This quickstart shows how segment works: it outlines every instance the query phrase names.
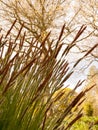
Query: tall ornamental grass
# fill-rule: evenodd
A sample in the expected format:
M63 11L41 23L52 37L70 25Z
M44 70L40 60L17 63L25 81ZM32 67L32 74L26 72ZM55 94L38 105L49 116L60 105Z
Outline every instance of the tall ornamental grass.
M60 113L56 108L60 107L60 104L56 106L56 102L59 101L64 94L61 90L56 96L53 96L56 92L60 90L73 73L74 68L76 67L78 63L88 55L98 44L97 44L91 49L80 59L73 65L73 69L70 69L69 64L66 60L67 55L72 47L75 46L75 42L87 27L83 26L81 27L73 41L65 49L62 54L60 54L63 44L61 40L63 36L65 25L63 25L62 29L57 41L51 40L50 45L49 43L47 47L47 43L50 37L50 31L41 44L39 41L40 35L37 40L33 36L30 42L27 41L26 33L22 31L24 24L20 29L16 37L11 36L11 32L16 23L15 20L13 24L10 28L5 35L0 34L0 130L66 130L70 129L73 124L79 119L81 118L82 114L82 109L80 106L84 99L83 97L88 90L80 92L77 96L73 96L75 91L84 81L79 81L73 90L68 93L65 98L65 102L67 105ZM24 36L20 37L20 35L22 32ZM71 98L70 102L69 102L68 98Z

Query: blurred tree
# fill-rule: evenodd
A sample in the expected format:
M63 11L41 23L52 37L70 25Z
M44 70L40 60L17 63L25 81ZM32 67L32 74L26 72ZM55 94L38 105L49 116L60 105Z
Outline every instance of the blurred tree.
M20 25L24 23L24 28L26 28L29 34L30 37L30 33L32 37L32 33L37 39L41 34L40 40L42 41L46 36L50 29L57 25L53 24L55 23L55 20L65 14L63 11L63 7L62 6L64 2L65 1L59 0L51 0L53 1L45 0L33 0L35 1L29 0L16 0L4 1L6 0L2 1L3 5L3 7L7 7L8 8L3 8L3 10L8 21L13 22L13 19L17 19Z
M98 104L97 106L98 102L98 69L94 66L92 66L89 71L89 72L87 80L87 84L85 88L89 88L91 86L89 85L94 85L95 83L95 87L91 89L88 93L87 95L86 93L86 101L87 105L89 101L89 105L91 105L93 109L93 115L97 116L98 114Z

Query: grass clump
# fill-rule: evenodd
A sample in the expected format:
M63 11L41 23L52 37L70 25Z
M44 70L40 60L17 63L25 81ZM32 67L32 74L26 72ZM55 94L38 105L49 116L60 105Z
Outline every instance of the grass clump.
M7 32L5 36L1 36L0 41L0 130L66 130L70 128L82 115L81 109L77 111L78 108L83 101L83 97L88 90L82 91L69 102L68 98L73 97L75 90L83 83L80 80L75 87L75 89L71 91L64 97L68 107L63 108L61 112L56 111L53 106L65 93L60 91L53 99L53 94L63 87L68 78L72 75L73 71L71 71L69 67L69 63L66 61L66 57L72 47L75 46L75 42L85 29L84 25L80 29L72 43L66 47L60 58L58 58L60 51L63 46L63 43L61 43L61 38L62 38L65 25L63 26L60 34L58 40L54 43L52 39L48 47L46 47L47 42L49 38L50 32L43 41L44 42L39 43L39 40L32 37L31 42L27 42L26 37L26 32L20 39L20 35L23 28L23 25L15 38L11 37L10 34L11 31L15 25L16 21L15 21L12 26ZM95 46L85 54L85 56L80 59L74 64L73 68L76 67L79 62L93 50L97 46ZM54 107L60 107L60 103L59 105Z

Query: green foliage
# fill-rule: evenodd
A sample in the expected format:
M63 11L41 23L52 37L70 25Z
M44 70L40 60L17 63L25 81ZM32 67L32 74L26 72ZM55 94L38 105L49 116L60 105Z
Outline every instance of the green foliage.
M88 116L93 116L93 109L92 102L86 102L84 105L84 113Z
M75 123L71 129L72 130L97 130L98 128L98 117L92 117L94 116L88 117L90 116L85 116L83 117Z
M95 116L98 116L98 104L97 106L98 102L98 92L97 94L98 90L98 69L94 66L92 66L89 71L87 78L87 80L86 85L84 89L87 88L88 88L92 85L95 84L95 87L87 93L85 97L86 97L85 103L84 106L85 104L85 109L89 109L86 111L90 110L92 112L88 113L88 114L92 113L94 117Z
M60 34L58 39L54 44L53 40L49 45L46 53L44 53L45 45L46 47L46 42L49 37L50 33L46 36L43 42L39 43L37 39L33 38L30 43L26 42L26 35L24 32L24 36L19 39L19 37L23 28L23 24L14 40L10 36L10 32L15 25L16 21L15 21L12 26L9 30L6 35L0 38L0 130L51 130L68 129L82 116L81 109L74 117L74 113L83 101L82 98L88 90L82 91L78 95L68 102L68 107L63 108L63 112L60 113L57 111L52 112L52 109L56 101L59 101L59 97L65 94L60 92L58 97L57 95L55 99L53 97L57 90L61 89L64 84L67 80L72 75L73 71L70 70L68 62L66 61L66 57L70 50L73 46L73 44L78 38L85 29L84 25L81 27L75 38L71 44L67 46L59 59L58 55L63 45L61 42L61 39L64 31L65 25L63 26ZM68 93L65 99L66 101L72 97L73 97L73 93L83 82L79 81L73 90ZM77 64L91 52L96 46L92 47L85 55L74 64L73 69L77 66ZM73 112L71 111L75 108Z

